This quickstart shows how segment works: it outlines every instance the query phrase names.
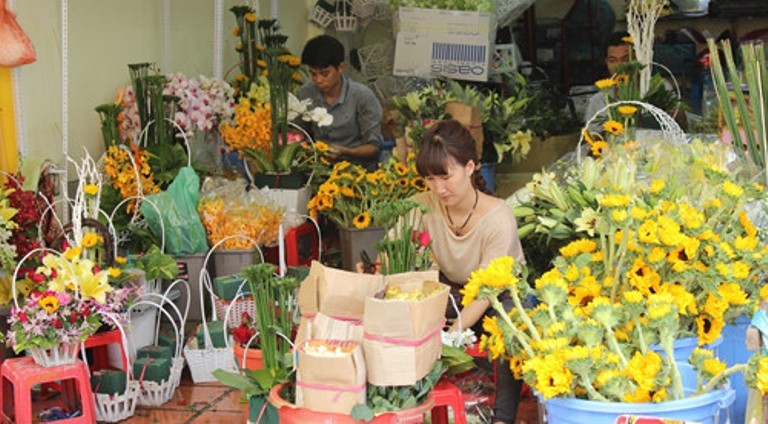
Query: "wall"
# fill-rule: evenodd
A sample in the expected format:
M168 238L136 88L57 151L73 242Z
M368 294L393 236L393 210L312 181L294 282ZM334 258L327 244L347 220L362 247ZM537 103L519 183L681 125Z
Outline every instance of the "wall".
M164 35L164 0L72 0L68 2L69 122L69 154L78 159L86 148L94 158L103 153L103 144L99 128L99 118L94 109L97 105L113 101L121 86L131 84L127 63L153 62L162 68L164 59L163 43ZM27 126L29 155L48 158L63 166L65 161L61 146L62 136L62 29L60 0L15 0L14 7L18 21L35 45L38 61L22 68L22 92ZM214 3L210 0L170 0L170 67L161 71L182 72L190 76L213 75ZM307 37L313 35L313 29L307 23L307 13L311 0L279 0L279 18L285 34L289 36L288 47L298 53ZM234 17L228 8L247 3L243 0L224 0L223 16L223 65L224 73L238 62L232 30L235 26ZM272 0L259 0L258 7L262 17L270 17Z

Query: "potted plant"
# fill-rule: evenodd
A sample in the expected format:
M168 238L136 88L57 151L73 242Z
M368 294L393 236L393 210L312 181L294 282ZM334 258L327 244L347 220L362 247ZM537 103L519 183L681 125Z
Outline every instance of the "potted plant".
M291 378L293 362L290 338L292 333L294 306L293 298L298 282L292 278L283 278L275 275L276 266L268 263L260 263L243 268L243 275L248 279L252 295L256 304L256 321L258 329L245 344L245 346L253 345L261 350L263 368L253 370L245 369L238 373L217 370L212 374L225 385L241 390L248 397L251 417L267 417L266 422L278 422L275 407L268 407L267 399L271 389L279 384L287 381ZM259 422L260 418L251 420Z

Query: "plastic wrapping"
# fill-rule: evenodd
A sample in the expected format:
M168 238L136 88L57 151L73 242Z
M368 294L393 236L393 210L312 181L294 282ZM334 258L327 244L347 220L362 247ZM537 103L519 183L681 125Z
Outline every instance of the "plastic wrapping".
M221 178L211 178L206 180L201 191L198 211L209 241L213 245L229 235L242 235L247 237L239 237L226 240L221 247L225 249L249 249L254 247L254 241L260 245L268 245L274 243L277 239L279 225L284 215L284 207L275 202L258 190L248 190L244 181L233 181Z
M166 253L173 255L184 255L205 252L208 248L204 230L196 209L199 197L199 180L193 169L189 167L183 167L166 191L146 197L160 209L160 215L147 203L142 203L141 210L151 231L156 235L162 232L160 221L162 219L165 229Z

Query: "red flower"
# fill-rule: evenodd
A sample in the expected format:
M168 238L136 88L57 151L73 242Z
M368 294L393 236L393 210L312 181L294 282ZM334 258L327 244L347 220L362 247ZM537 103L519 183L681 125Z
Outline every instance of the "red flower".
M54 318L52 322L53 327L57 329L61 329L63 327L63 323L57 318Z
M58 274L56 269L54 268L52 268L51 271L51 278L55 279L55 277L56 279Z
M428 247L431 242L431 238L429 232L425 231L419 233L418 238L419 245L423 247Z
M19 311L17 314L17 318L23 323L28 323L29 321L29 319L25 312Z
M232 334L235 341L239 344L244 346L248 344L248 343L255 333L254 329L247 326L247 325L242 324L234 329Z
M45 280L45 276L41 274L35 272L31 272L33 273L30 273L30 278L33 282L38 283L44 282Z
M72 313L69 318L69 322L72 323L76 323L79 318L79 314L76 312L72 312Z
M89 316L91 312L91 311L88 305L83 305L81 312L81 314L85 317Z

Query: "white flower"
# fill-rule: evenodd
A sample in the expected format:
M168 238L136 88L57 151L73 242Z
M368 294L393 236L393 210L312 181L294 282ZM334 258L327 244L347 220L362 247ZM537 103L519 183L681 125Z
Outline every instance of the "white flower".
M288 121L294 121L297 117L301 115L303 120L308 121L306 118L306 114L308 109L311 104L311 99L300 100L292 93L288 93Z
M333 115L327 112L326 108L320 107L315 107L310 113L311 120L316 123L320 127L330 126L333 122Z

